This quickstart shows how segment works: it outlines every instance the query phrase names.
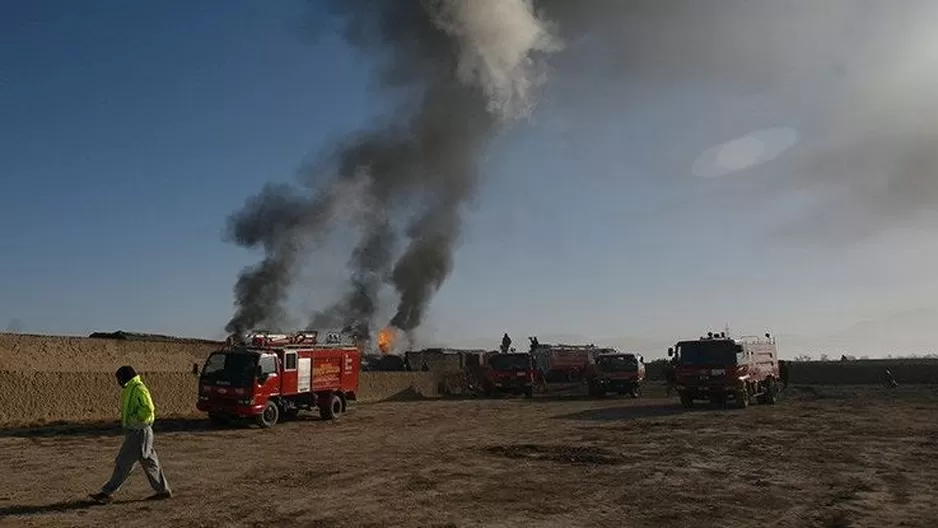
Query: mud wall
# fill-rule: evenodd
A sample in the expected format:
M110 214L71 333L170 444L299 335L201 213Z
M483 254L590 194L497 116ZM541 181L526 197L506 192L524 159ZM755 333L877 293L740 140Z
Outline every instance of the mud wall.
M120 366L126 364L133 365L138 371L157 372L190 372L193 363L202 363L210 352L218 349L220 345L105 339L95 339L78 337L41 336L0 333L0 371L49 372L113 372Z
M193 414L197 380L191 373L193 363L201 363L218 345L199 343L182 343L7 334L0 334L0 425L105 419L116 419L119 391L112 374L119 365L130 364L140 371L153 392L160 416ZM809 385L850 385L879 383L885 369L889 367L899 384L938 384L938 360L913 359L909 360L874 360L815 362L789 362L791 383ZM359 402L369 402L457 394L465 390L465 378L462 373L432 372L366 372L361 375ZM660 378L659 365L649 363L648 378Z
M880 383L884 372L888 367L899 384L938 384L938 360L928 359L885 359L881 360L788 362L790 382L795 384L816 385L859 385ZM664 379L663 362L655 361L646 365L646 375L649 380L660 381Z
M437 397L445 395L462 393L466 388L464 377L458 373L418 372L365 372L360 375L360 393L357 399L362 402L373 402L400 399L411 399L415 397Z
M119 389L111 372L16 372L0 371L0 426L35 424L63 421L117 420L119 416ZM380 372L361 374L358 402L364 403L398 399L410 399L424 397L438 397L444 392L458 390L458 378L451 379L427 372ZM189 373L171 372L141 372L142 377L152 393L158 417L196 415L197 378Z
M794 384L817 385L849 385L876 384L882 382L884 372L888 367L899 384L938 384L938 360L922 359L912 359L906 360L896 359L890 360L831 361L821 362L789 362L790 382Z
M117 418L119 411L119 389L112 374L120 365L129 364L141 373L152 392L159 416L187 415L196 413L197 379L192 374L192 363L202 364L207 356L220 345L209 343L188 343L9 334L0 334L0 425L31 424L59 421L79 421ZM434 397L463 390L465 383L461 374L433 372L367 372L361 374L358 401L363 403L397 399Z
M0 423L7 424L41 423L53 421L75 421L119 418L119 401L120 389L111 372L67 372L0 372ZM152 392L158 415L185 414L194 412L196 389L195 377L181 373L150 372L144 374L145 381Z

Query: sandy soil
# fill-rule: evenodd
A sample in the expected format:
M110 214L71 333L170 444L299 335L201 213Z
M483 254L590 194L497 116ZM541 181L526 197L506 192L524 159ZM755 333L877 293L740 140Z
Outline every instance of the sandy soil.
M120 439L114 430L88 426L0 432L0 525L9 526L470 526L769 526L935 526L938 521L938 391L923 386L890 392L876 388L794 389L777 406L753 406L746 410L702 408L688 411L663 398L589 400L574 398L415 401L359 405L340 421L328 423L309 418L270 429L213 430L200 420L162 422L156 445L177 496L168 502L142 502L150 492L139 469L111 506L90 506L80 500L107 479Z

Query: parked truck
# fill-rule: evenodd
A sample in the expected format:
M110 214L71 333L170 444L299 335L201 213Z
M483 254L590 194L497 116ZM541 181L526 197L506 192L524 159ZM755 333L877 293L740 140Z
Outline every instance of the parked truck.
M592 397L599 397L611 392L621 394L629 394L634 398L638 398L641 393L641 388L645 378L645 368L643 356L613 350L595 355L591 359L585 375L588 394Z
M361 366L361 352L353 339L340 333L303 332L291 335L254 332L245 336L235 335L229 337L225 347L211 354L204 363L199 379L197 409L207 414L212 423L224 424L234 419L252 419L263 428L273 427L281 418L294 418L302 410L317 411L323 419L331 420L346 412L349 401L355 401L359 390L359 374Z
M539 369L543 372L547 382L557 383L581 382L589 365L592 357L598 354L611 351L611 349L598 348L594 345L542 344L537 341L536 337L531 337L531 343L530 352L534 357Z
M486 356L485 362L482 368L483 372L482 388L488 397L498 393L521 394L529 398L533 396L535 386L539 383L541 377L533 356L528 353L491 353Z
M681 341L668 351L668 355L676 358L675 386L683 406L691 407L696 399L722 404L732 399L736 407L745 408L753 401L768 404L776 403L780 388L779 364L775 339L768 333L763 337L743 337L738 339L730 338L724 333L716 334L711 333L696 340Z

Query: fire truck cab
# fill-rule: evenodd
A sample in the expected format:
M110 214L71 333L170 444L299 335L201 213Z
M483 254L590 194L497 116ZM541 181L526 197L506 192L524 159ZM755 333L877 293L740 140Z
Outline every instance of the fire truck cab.
M528 353L502 353L494 352L486 355L486 360L483 366L483 390L487 396L492 396L498 393L521 394L528 398L533 397L534 389L540 378L539 372L533 356Z
M303 332L292 335L255 332L245 336L233 335L229 337L225 347L211 354L203 365L199 379L197 409L208 414L212 423L223 424L233 419L254 419L261 427L270 428L283 418L295 418L301 410L317 410L323 419L332 420L345 412L349 401L354 401L358 392L361 357L360 350L351 337L335 331L324 335L317 332Z
M600 397L609 392L615 392L621 395L628 393L634 398L638 398L641 393L641 387L645 377L645 366L643 357L637 354L620 352L614 350L593 355L585 375L588 394L592 397Z
M730 338L723 333L717 334L710 333L704 338L679 342L667 353L676 358L676 387L682 403L686 407L692 406L694 400L702 399L721 404L732 398L737 407L745 409L754 398L758 403L775 404L779 391L779 364L775 339L768 334L763 337L745 337L738 339Z

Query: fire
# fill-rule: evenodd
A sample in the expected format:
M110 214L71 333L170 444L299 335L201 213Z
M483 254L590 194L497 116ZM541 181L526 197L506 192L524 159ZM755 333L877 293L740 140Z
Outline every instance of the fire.
M392 327L388 326L378 332L377 341L377 345L382 354L387 354L393 349L396 338L396 330Z

